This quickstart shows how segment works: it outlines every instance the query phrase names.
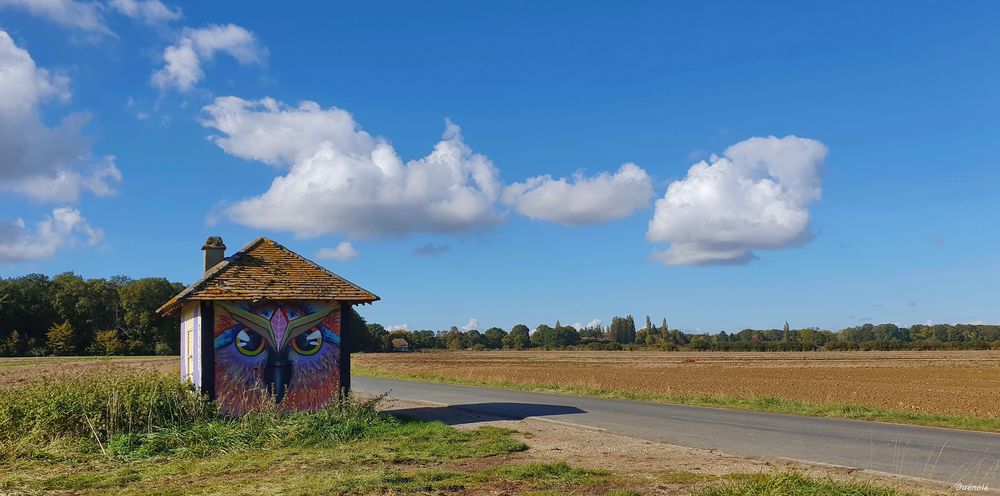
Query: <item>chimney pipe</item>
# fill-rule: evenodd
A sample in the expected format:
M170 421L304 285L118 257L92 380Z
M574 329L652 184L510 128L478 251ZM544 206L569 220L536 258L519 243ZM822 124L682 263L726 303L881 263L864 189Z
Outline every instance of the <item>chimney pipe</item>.
M206 240L202 249L204 252L204 270L205 272L224 260L226 247L221 237L215 236L211 236Z

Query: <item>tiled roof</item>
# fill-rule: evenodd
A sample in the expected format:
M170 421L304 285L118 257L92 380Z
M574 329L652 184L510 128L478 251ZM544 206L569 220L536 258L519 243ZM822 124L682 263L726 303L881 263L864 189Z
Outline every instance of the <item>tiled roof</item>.
M269 239L260 237L210 269L197 281L160 307L157 312L162 314L174 311L186 300L336 300L349 303L369 303L379 300L379 297Z

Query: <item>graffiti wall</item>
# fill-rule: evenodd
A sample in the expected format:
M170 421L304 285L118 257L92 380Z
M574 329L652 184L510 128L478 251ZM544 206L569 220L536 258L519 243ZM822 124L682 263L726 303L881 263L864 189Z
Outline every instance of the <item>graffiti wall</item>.
M336 397L340 387L340 360L341 322L339 305L335 302L314 302L286 301L252 305L235 302L216 302L215 307L215 327L214 342L216 395L223 410L232 414L239 414L263 402L276 402L280 408L290 410L309 410L318 408Z

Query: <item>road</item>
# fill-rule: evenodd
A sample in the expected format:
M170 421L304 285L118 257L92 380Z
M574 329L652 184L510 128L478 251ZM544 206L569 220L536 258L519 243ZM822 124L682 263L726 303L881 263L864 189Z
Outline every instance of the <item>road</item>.
M867 469L955 484L988 485L992 489L1000 488L1000 434L975 432L862 421L822 418L711 408L580 397L353 376L353 390L368 394L390 393L393 398L441 403L463 410L515 419L538 417L601 428L613 433L694 448L712 449L731 454L770 458L787 458Z

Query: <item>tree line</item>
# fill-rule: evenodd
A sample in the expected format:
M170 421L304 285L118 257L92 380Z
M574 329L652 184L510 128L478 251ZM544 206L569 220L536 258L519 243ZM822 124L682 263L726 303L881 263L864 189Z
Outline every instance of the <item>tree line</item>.
M560 349L615 350L641 349L739 351L886 350L1000 349L1000 325L947 324L900 326L892 324L869 324L832 331L815 328L790 329L787 322L783 329L747 329L732 333L688 333L669 328L664 318L657 326L647 315L644 325L639 329L631 315L613 317L608 325L574 327L559 323L537 325L533 331L521 323L508 330L493 326L483 332L476 330L388 330L378 323L367 323L359 316L351 321L357 324L351 332L354 349L373 352L393 350L392 339L402 338L414 349L483 350L492 349ZM0 280L0 356L92 355L171 355L179 352L179 315L159 316L154 310L186 286L163 278L132 279L124 276L88 279L67 271L52 277L36 274Z
M393 351L393 339L404 338L412 349L486 350L507 349L517 350L530 349L631 350L756 351L877 350L939 350L962 349L1000 349L1000 325L951 324L917 325L902 327L892 324L866 324L834 331L815 328L791 329L786 322L783 329L745 329L738 332L689 333L669 328L665 319L656 326L647 315L644 327L637 329L633 316L614 316L608 326L584 326L580 328L564 325L557 321L554 326L543 324L537 326L533 332L525 324L517 324L508 331L494 326L483 332L476 330L460 330L456 327L441 331L425 330L389 330L377 323L362 323L356 332L361 336L356 343L360 350L370 352Z
M162 278L133 279L123 276L87 279L68 271L53 277L37 274L0 280L0 356L76 355L81 354L110 355L171 355L179 352L179 316L175 314L168 316L157 315L155 310L174 295L184 289L185 285Z

